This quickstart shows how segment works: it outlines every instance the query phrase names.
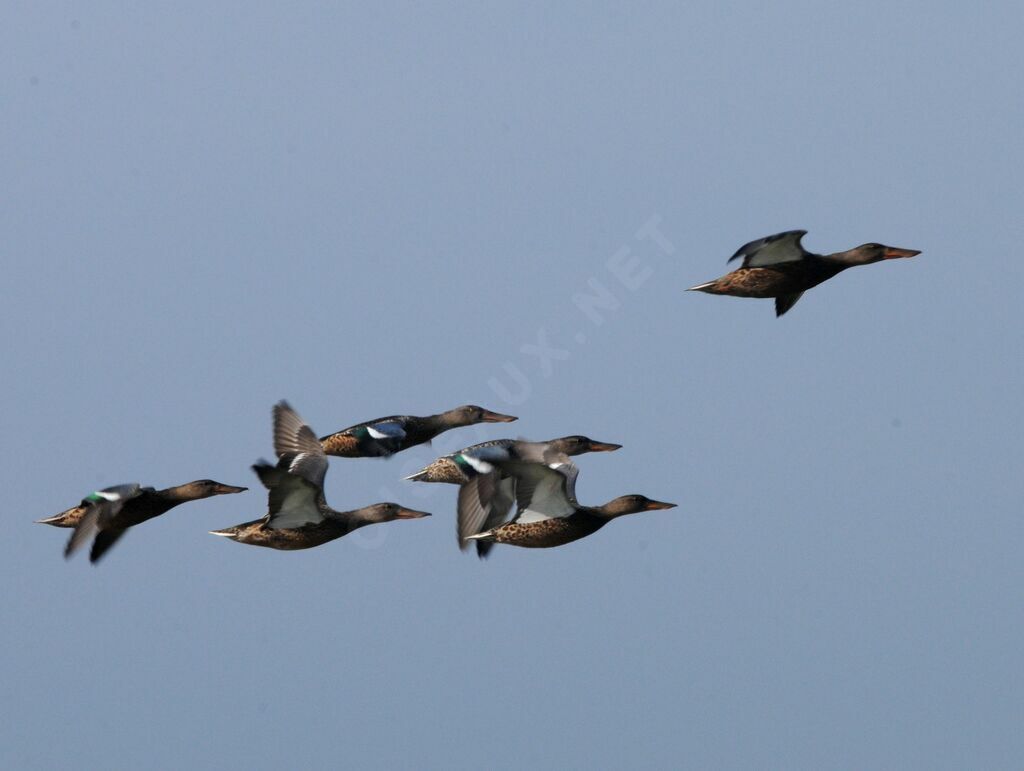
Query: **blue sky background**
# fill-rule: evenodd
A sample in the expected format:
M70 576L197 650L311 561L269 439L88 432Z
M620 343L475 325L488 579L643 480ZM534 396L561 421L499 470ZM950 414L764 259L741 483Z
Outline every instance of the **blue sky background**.
M479 6L98 2L7 4L0 16L0 248L6 289L0 309L6 521L0 606L0 763L4 768L563 767L989 768L1016 765L1024 752L1021 369L1021 4L750 2ZM263 515L266 500L248 464L271 453L270 405L287 397L320 434L384 414L434 412L469 401L522 417L515 425L461 430L390 460L332 460L327 497L339 509L389 499L435 512L431 520L387 524L305 553L242 548L205 532ZM617 453L580 458L579 498L595 504L630 491L680 503L677 509L621 519L587 540L547 552L498 548L486 563L455 549L454 488L399 481L438 454L496 435L544 438L577 432L626 445ZM807 248L828 253L871 240L924 251L918 258L854 269L810 293L780 321L769 303L682 292L725 271L725 259L750 238L805 227ZM31 524L99 487L132 480L161 487L205 477L254 489L189 505L131 531L98 567L60 557L67 532ZM573 300L596 283L614 298L595 323ZM539 339L563 352L552 362L529 353ZM636 235L650 222L668 242Z

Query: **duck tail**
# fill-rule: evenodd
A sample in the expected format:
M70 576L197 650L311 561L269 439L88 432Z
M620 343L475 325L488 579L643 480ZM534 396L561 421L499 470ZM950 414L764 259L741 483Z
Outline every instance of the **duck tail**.
M714 288L717 283L717 279L710 281L689 288L685 291L691 291L714 292Z
M41 519L35 520L36 523L45 524L57 527L68 528L75 528L85 513L86 507L79 505L66 510L52 516L46 517Z
M431 481L427 478L429 475L429 471L425 468L421 470L404 478L405 480L414 481Z
M58 527L71 527L71 525L64 524L64 513L62 513L48 517L36 520L33 522L40 524L46 524Z
M238 535L238 527L229 527L221 530L209 531L209 533L214 535L219 536L227 537L232 539L236 539Z

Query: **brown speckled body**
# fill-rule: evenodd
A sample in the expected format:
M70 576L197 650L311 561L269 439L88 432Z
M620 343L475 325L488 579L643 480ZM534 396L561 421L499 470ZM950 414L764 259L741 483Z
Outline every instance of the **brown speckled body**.
M454 460L448 457L441 457L424 468L416 478L416 481L440 483L447 483L461 485L467 482L469 478Z
M325 454L341 457L361 457L356 437L344 432L339 432L325 437L320 440Z
M764 267L740 268L706 285L702 285L698 290L706 293L755 298L771 298L803 292L838 274L848 266L840 265L809 257L799 262L785 263Z
M79 505L68 509L60 513L44 519L38 520L39 523L46 524L57 527L69 528L73 528L77 526L81 520L87 509L85 506Z
M605 517L599 517L583 511L578 511L568 517L553 518L525 524L512 522L495 529L489 539L499 543L529 548L546 548L560 546L590 535L602 527L610 520Z
M226 537L241 543L283 550L301 550L315 547L344 536L351 531L348 523L334 519L326 519L319 523L306 525L300 528L278 529L266 527L264 518L232 527L222 532Z

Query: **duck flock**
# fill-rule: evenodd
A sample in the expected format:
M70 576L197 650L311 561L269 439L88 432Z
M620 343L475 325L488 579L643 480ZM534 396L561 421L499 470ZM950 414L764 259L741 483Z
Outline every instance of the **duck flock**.
M590 535L616 517L639 512L672 508L676 505L629 493L600 506L581 506L574 493L578 469L570 457L590 452L615 451L621 446L576 435L538 442L515 439L500 439L476 444L437 459L407 480L458 484L457 532L460 549L475 543L478 556L484 557L495 543L536 548L559 546ZM430 514L388 502L345 511L330 508L323 492L329 457L386 457L428 441L450 429L484 423L507 423L518 419L470 404L430 416L390 416L361 423L319 438L288 403L283 400L273 407L273 437L277 463L257 462L252 468L268 492L268 513L262 518L211 532L243 544L286 550L308 549L335 540L363 526L396 520L424 518ZM805 251L800 242L806 231L794 229L745 244L728 261L743 258L741 267L717 279L692 287L694 291L743 297L774 298L777 317L789 311L805 291L854 266L918 255L919 251L870 243L842 252L822 256ZM90 493L76 506L37 522L73 530L64 551L67 558L91 539L90 561L96 563L127 530L184 503L217 495L239 493L248 489L205 479L159 490L132 482Z

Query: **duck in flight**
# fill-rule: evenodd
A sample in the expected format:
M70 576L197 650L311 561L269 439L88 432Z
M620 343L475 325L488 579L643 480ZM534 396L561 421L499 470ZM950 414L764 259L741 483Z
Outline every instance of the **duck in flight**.
M688 290L742 297L775 298L776 317L783 315L796 303L805 291L831 278L847 268L895 258L907 258L919 255L921 251L887 246L876 243L868 243L843 252L825 255L814 254L805 250L800 243L807 230L792 230L746 243L728 261L744 258L741 267L717 279L692 287Z
M412 519L430 516L427 512L408 509L394 503L380 503L349 511L336 511L326 504L323 487L328 460L320 441L309 427L287 402L282 401L273 408L275 452L279 460L275 467L263 460L251 467L268 491L268 513L261 519L210 532L241 543L283 550L295 550L315 547L341 537L363 526L401 519Z
M37 522L58 527L75 528L65 550L65 558L69 556L95 535L90 553L90 561L95 564L129 528L161 515L180 504L217 495L239 493L248 489L204 479L160 490L134 483L114 486L90 494L77 506Z
M542 442L502 439L480 443L437 459L420 471L405 478L414 481L449 483L463 485L479 475L493 473L495 478L477 489L477 505L458 509L457 534L460 549L468 548L468 537L497 527L508 520L511 507L515 501L515 478L496 469L494 461L520 460L539 463L553 463L558 468L562 458L590 452L605 452L620 449L622 445L595 441L582 435L572 435ZM494 543L485 540L475 540L478 557L485 558Z
M502 473L515 478L516 513L510 521L465 537L470 540L493 542L531 548L546 548L563 545L592 534L617 517L640 512L673 508L676 504L652 500L642 495L634 494L619 497L601 506L589 507L580 505L576 499L575 486L578 470L568 457L564 456L543 463L516 461L497 461L493 463ZM475 477L459 489L459 519L478 516L476 510L486 505L491 494L488 487L496 483L496 475L492 473Z
M450 429L488 422L513 422L517 417L494 412L475 405L465 405L438 414L422 417L405 415L384 417L358 424L319 439L326 455L345 457L387 457L416 445L431 441L436 436Z

